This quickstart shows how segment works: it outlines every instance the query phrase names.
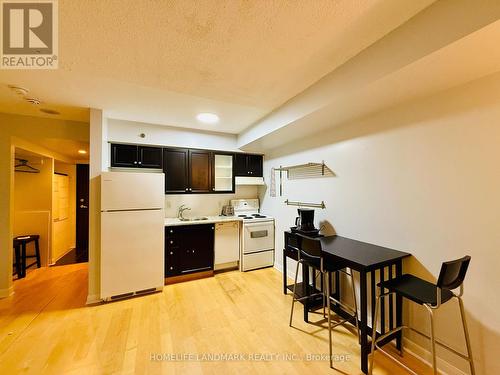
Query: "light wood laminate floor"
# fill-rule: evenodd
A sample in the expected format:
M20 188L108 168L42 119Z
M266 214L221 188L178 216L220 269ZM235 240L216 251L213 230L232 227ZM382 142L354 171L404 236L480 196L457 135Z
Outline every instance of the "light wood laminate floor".
M296 328L289 328L288 321L291 297L282 294L281 273L271 268L244 273L236 271L222 273L210 278L166 286L161 293L89 307L85 306L87 291L87 263L40 269L29 273L26 279L15 281L15 295L0 301L0 374L214 374L359 374L359 349L355 336L342 326L334 331L334 352L341 360L335 363L336 370L330 370L327 358L317 358L328 352L328 338L326 329L302 322L302 306L298 303L294 320ZM405 374L402 369L377 352L375 374ZM229 354L233 356L229 361L199 361L204 354ZM430 373L429 369L405 353L405 361L422 374ZM163 355L186 355L188 360L171 361ZM311 320L322 320L321 314L311 314Z

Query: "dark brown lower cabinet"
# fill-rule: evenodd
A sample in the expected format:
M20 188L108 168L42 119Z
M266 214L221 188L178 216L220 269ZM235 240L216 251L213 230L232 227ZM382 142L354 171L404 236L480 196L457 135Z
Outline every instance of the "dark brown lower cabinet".
M193 225L173 226L165 228L165 277L178 276L193 273L213 270L214 262L214 224L201 224L197 225Z

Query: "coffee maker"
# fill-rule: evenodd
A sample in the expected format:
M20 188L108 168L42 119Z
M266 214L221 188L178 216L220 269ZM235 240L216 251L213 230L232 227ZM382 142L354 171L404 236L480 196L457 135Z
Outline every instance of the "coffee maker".
M295 228L292 228L292 231L302 234L311 236L319 234L319 229L314 228L314 209L309 209L299 208L297 211L299 216L295 219Z

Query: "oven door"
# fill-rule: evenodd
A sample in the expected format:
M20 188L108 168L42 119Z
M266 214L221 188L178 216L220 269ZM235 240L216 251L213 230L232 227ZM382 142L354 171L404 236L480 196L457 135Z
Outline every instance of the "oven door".
M246 254L261 251L274 249L274 221L268 221L266 222L248 223L244 223L243 228L244 232L243 239L243 253Z

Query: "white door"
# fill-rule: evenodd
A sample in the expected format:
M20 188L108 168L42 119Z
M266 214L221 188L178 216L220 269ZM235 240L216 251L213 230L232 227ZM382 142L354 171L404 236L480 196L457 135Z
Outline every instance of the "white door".
M216 265L238 261L240 252L239 245L240 244L239 237L239 222L228 222L226 223L217 223L215 226L215 232L214 261L215 265Z
M161 288L164 283L164 210L147 210L145 211L134 211L104 212L101 216L101 299L126 293L142 291L152 288Z
M245 223L243 227L244 228L243 251L245 254L259 251L270 250L274 249L274 222L268 222Z
M142 209L163 209L165 200L164 181L164 173L114 172L103 172L101 175L101 211L125 210Z

